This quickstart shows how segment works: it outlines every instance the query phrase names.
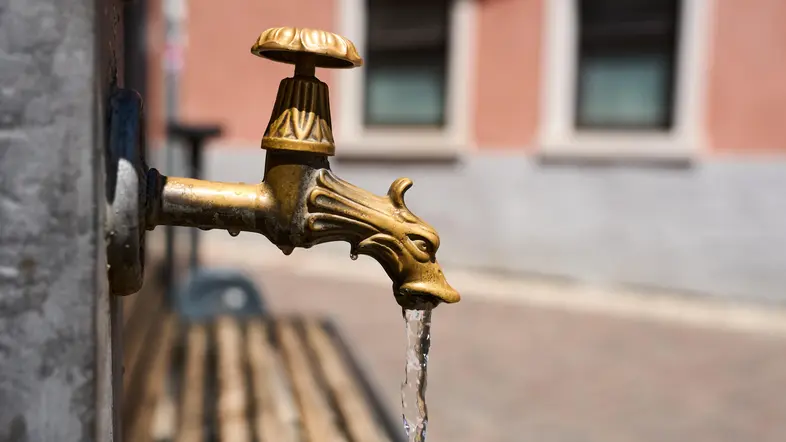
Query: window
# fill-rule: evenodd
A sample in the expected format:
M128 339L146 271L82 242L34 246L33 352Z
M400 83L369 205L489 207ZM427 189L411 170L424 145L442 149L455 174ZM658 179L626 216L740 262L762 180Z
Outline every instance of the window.
M471 119L477 35L476 31L478 0L338 0L339 14L339 33L351 39L364 59L364 68L337 71L339 83L334 131L341 144L337 154L341 157L382 158L453 158L470 144Z
M578 58L575 123L579 129L671 129L674 122L675 85L679 0L580 0L578 10Z
M706 142L703 123L706 112L706 74L710 57L709 48L715 4L721 0L551 0L543 2L545 19L542 58L541 121L538 135L539 153L546 156L586 158L685 159L699 155Z
M427 126L442 127L446 122L446 101L449 28L449 0L367 0L365 71L365 103L364 122L366 126Z

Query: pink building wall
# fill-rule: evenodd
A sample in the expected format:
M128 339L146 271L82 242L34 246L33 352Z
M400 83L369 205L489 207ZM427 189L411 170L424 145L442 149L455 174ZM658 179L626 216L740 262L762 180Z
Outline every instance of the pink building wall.
M711 146L718 151L758 152L777 151L786 152L786 25L786 0L759 0L739 1L717 0L716 5L714 29L712 36L713 47L709 75L707 122Z
M543 14L543 0L488 0L479 2L477 72L475 123L476 142L479 148L511 148L532 147L539 120L540 81Z
M259 143L280 80L293 72L290 66L269 62L251 55L249 50L257 35L268 27L290 25L336 30L337 12L334 0L301 0L285 2L234 2L230 5L209 0L189 0L188 41L180 87L180 107L183 118L193 122L219 122L226 129L223 143L247 146ZM710 40L710 54L706 82L707 87L705 123L711 150L722 152L786 151L786 57L783 48L786 41L786 3L782 0L752 0L748 2L716 0ZM474 101L474 139L469 142L481 149L517 149L533 147L540 119L541 66L545 0L478 0ZM163 77L160 60L164 35L159 0L152 0L150 23L151 66L147 112L151 118L150 131L153 139L161 139L163 114ZM334 98L337 87L329 70L318 70L318 77L330 85ZM339 99L331 103L336 117Z

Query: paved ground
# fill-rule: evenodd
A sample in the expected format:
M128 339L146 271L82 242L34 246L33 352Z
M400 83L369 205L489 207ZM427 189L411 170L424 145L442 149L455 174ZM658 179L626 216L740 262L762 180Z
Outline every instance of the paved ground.
M434 314L428 397L431 418L429 442L502 442L525 441L550 442L714 442L731 441L784 442L786 437L786 334L769 332L767 327L740 332L711 322L699 326L636 314L618 315L481 297L465 292L461 304L439 307ZM398 387L402 378L405 340L401 315L385 283L350 282L259 264L246 253L235 253L236 259L218 258L224 264L241 265L259 282L272 309L281 312L309 312L333 316L357 356L386 400L392 413L398 413Z

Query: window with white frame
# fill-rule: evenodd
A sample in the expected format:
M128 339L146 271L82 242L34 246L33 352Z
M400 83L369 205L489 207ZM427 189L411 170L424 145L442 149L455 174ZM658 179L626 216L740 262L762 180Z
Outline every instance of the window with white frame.
M364 124L368 127L399 126L427 126L440 127L444 125L446 117L449 23L449 0L367 0L366 26Z
M578 27L575 125L581 129L670 129L673 123L679 13L679 0L579 0L578 15Z
M339 155L424 156L453 156L468 144L473 81L477 14L477 0L339 0L339 30L353 41L364 59L364 68L340 71L339 76L337 134L344 141Z
M708 46L715 0L549 0L544 3L545 15L541 101L540 150L543 154L654 157L690 157L701 151L706 140L702 124L706 105L706 71L709 57Z

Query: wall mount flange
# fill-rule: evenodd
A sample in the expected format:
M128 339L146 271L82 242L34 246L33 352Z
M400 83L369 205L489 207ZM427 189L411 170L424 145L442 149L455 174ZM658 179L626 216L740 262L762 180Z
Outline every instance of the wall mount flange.
M141 289L144 274L145 242L145 228L144 219L147 190L147 167L145 163L144 127L142 98L136 91L127 89L118 89L111 95L108 127L109 131L105 154L106 166L106 219L105 230L107 253L107 269L110 291L114 295L123 296L135 293Z

